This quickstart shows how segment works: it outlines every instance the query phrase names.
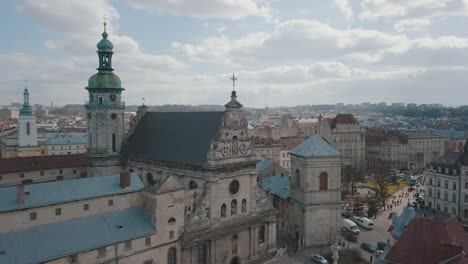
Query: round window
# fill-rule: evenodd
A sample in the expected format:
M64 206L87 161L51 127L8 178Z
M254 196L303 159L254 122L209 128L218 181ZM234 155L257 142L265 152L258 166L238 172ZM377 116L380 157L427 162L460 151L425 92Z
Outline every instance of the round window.
M237 180L233 180L230 184L229 189L231 194L236 194L238 192L239 188L239 182Z

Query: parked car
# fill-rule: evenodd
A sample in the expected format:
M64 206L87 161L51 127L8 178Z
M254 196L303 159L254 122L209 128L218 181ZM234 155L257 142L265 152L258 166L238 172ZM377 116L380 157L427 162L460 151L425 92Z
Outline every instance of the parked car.
M372 253L376 252L376 247L373 245L369 243L361 243L361 247L360 245L361 249L362 249L370 253Z
M348 231L343 227L341 230L341 234L346 240L350 242L357 243L358 237L358 236Z
M374 227L374 222L371 220L365 217L353 217L352 220L357 224L367 229L373 229Z
M385 250L385 247L388 245L384 242L378 242L377 245L377 249L380 250Z
M342 211L341 214L344 218L349 218L353 216L353 214L351 212L347 211Z
M312 259L313 263L322 264L328 264L328 262L323 256L319 255L312 255Z
M357 227L356 223L349 219L344 219L343 222L343 228L344 228L348 231L356 235L358 235L360 232L359 228Z

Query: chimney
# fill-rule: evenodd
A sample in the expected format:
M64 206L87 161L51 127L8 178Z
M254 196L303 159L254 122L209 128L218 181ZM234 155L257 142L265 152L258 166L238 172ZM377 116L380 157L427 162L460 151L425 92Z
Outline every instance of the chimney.
M127 187L130 186L131 182L130 172L126 171L124 171L120 173L120 185L122 189Z
M18 205L23 205L24 203L24 198L25 194L24 189L24 185L22 184L17 186L17 201Z

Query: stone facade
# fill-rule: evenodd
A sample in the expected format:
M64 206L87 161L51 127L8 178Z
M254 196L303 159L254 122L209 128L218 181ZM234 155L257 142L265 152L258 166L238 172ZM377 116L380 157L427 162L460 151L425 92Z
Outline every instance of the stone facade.
M408 152L409 158L408 165L408 169L416 171L421 171L429 165L433 161L442 156L446 153L446 148L448 144L448 139L442 136L430 133L416 132L409 132L404 134L408 137Z

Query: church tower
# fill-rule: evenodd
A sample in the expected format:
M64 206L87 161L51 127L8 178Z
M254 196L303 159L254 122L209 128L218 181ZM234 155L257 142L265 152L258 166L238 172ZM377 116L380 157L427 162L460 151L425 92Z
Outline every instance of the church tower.
M18 145L20 148L24 148L37 147L38 143L37 136L37 127L36 118L33 113L32 107L29 104L29 92L26 86L23 93L23 106L20 112L18 119ZM22 156L19 152L17 156Z
M120 155L121 147L124 137L124 114L125 106L121 99L121 92L125 89L122 88L120 79L117 75L113 73L112 63L113 45L108 39L108 34L106 31L106 23L104 23L104 31L102 34L102 39L97 43L99 63L98 72L89 78L87 89L89 93L89 100L85 106L87 111L88 143L88 154L89 158L88 167L88 176L102 176L114 174L118 174L121 170L121 162Z

